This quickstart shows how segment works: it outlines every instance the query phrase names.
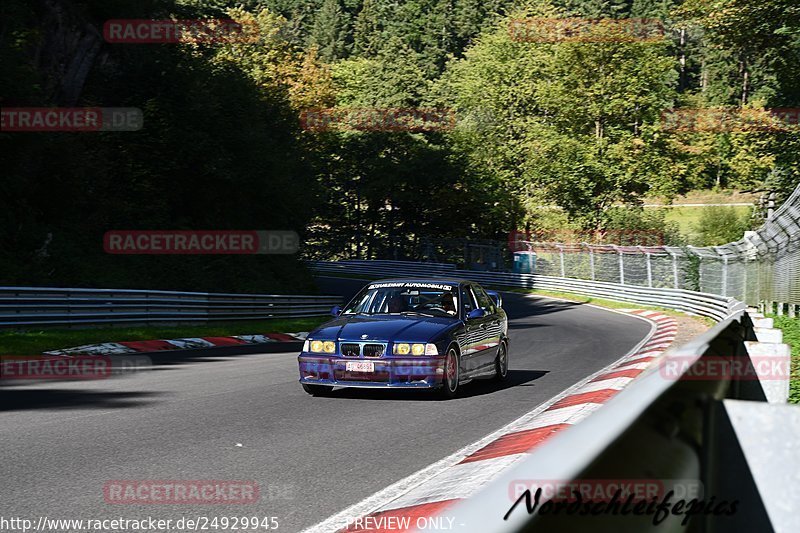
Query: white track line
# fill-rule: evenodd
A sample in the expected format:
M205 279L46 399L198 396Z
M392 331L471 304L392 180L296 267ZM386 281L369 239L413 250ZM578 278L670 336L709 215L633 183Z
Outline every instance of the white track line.
M363 500L324 520L302 531L302 533L329 533L336 532L347 527L355 517L363 517L383 508L425 482L457 464L465 458L506 434L513 432L531 422L531 419L558 401L572 394L596 377L609 372L614 367L639 350L657 330L657 325L653 321L638 315L592 305L584 304L606 311L616 312L625 316L637 318L646 322L651 326L649 333L627 353L609 365L578 382L535 408L531 411L483 438L385 488ZM561 299L534 295L529 295L534 298Z

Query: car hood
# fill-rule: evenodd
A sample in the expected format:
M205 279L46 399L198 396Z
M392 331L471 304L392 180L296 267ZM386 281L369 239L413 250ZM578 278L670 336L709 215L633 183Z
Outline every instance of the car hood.
M342 316L325 324L309 334L309 338L326 340L357 341L373 340L378 341L396 341L427 342L457 324L459 320L455 318L437 317L371 315Z

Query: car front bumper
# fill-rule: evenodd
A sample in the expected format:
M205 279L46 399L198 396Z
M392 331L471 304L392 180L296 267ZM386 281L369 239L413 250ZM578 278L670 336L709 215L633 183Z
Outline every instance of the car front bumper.
M444 374L444 357L427 357L421 356L410 358L391 357L377 358L347 358L339 356L302 355L298 357L301 384L369 388L435 388L441 386ZM346 363L353 361L362 362L369 361L374 364L374 372L356 372L346 370Z

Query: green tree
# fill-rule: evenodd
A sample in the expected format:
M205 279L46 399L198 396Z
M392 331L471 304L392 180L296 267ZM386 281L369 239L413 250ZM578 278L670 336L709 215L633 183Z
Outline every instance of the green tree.
M784 82L797 88L796 73L800 32L800 6L793 0L766 0L755 2L748 0L687 0L678 13L682 17L701 26L706 32L704 39L710 49L722 54L730 54L730 60L737 69L729 74L736 82L733 86L735 99L742 107L759 94L758 85L763 85L772 77L777 83L777 90ZM723 87L728 85L728 80L721 80ZM718 65L720 61L712 61L711 65Z
M245 73L259 86L274 93L278 93L285 97L296 111L311 107L322 107L332 104L334 100L334 91L331 70L319 57L316 48L311 47L306 53L284 37L288 22L285 18L266 9L253 14L238 7L227 12L230 17L246 26L257 28L259 39L253 42L244 41L228 43L214 48L213 61L222 64L232 64Z
M426 90L427 84L423 70L419 63L417 54L399 39L394 38L372 59L355 58L341 61L333 66L333 74L338 93L337 99L340 105L349 106L408 107L418 105Z
M666 221L666 211L662 209L647 209L639 207L624 207L616 206L604 211L602 226L597 241L603 243L609 243L623 245L633 245L652 246L661 245L678 246L686 244L685 237L681 234L677 222Z
M669 18L670 12L682 0L633 0L630 10L630 16L634 18L659 19L666 21Z
M366 58L373 57L380 49L383 43L383 37L384 7L379 0L364 0L363 5L354 22L353 50L356 55Z
M95 0L80 7L61 2L63 9L55 18L46 3L29 4L29 16L15 20L32 39L14 54L15 61L36 78L37 84L4 101L4 106L58 106L58 91L38 90L68 83L61 68L50 69L50 55L63 58L53 63L70 65L82 57L88 61L88 73L76 96L75 106L139 107L144 113L144 127L136 132L36 133L2 133L4 178L0 182L0 278L4 284L87 286L224 291L292 292L310 290L312 280L295 256L122 256L103 253L103 233L113 229L294 229L302 234L309 219L307 196L314 195L315 184L310 152L299 140L296 117L289 104L289 88L263 78L259 84L240 65L215 55L219 48L190 45L148 46L109 46L95 62L75 48L52 43L80 43L83 35L103 33L93 21L122 16L165 18L171 14L188 17L200 15L183 6L161 3L165 10L139 11L154 5L143 2L108 2ZM3 70L3 87L10 83L16 69ZM0 32L3 49L15 32Z
M736 241L742 238L745 231L749 230L749 215L741 216L734 207L716 206L708 206L703 208L700 218L696 226L695 232L699 235L699 242L694 244L701 246L716 246Z
M452 62L437 89L440 100L454 106L465 119L452 137L458 149L466 151L480 165L488 168L514 197L512 211L526 219L541 203L556 203L584 225L593 228L601 223L603 210L619 201L634 201L648 190L650 181L668 179L669 166L655 128L660 112L671 101L675 76L673 62L663 43L641 43L610 39L605 42L526 43L512 41L504 26L485 36L466 53L465 59ZM531 15L557 17L560 11L541 4ZM474 114L493 117L488 123L474 123L468 119ZM614 32L614 28L599 26L592 31L600 32Z
M322 5L314 20L314 23L309 36L309 44L315 46L324 60L331 61L346 57L349 45L349 14L343 10L338 0L324 0Z
M622 18L626 17L629 13L632 0L563 0L559 3L575 16L592 17L603 17Z

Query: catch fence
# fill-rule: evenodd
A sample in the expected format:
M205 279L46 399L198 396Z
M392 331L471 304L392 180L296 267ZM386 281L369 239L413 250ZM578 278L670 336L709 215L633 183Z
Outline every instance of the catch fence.
M519 240L512 242L514 250L536 253L535 274L645 287L681 289L734 298L768 312L797 316L800 303L800 184L797 189L763 226L756 230L747 232L739 241L719 246L702 247L601 245L585 243L542 242Z

